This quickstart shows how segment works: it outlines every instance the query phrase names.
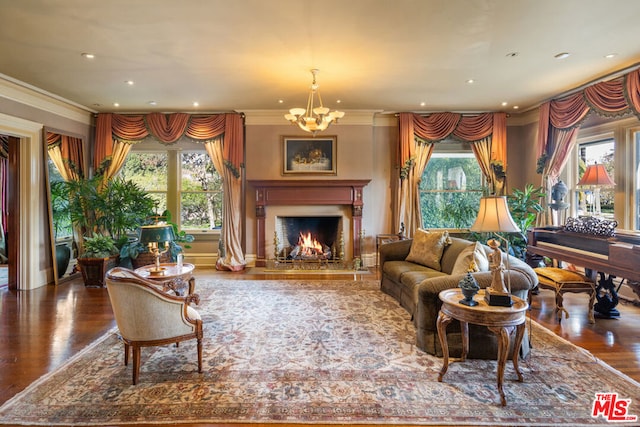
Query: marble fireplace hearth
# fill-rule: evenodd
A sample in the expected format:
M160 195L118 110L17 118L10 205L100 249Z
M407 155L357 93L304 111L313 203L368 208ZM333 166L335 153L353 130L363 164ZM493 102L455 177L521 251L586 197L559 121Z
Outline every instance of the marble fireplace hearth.
M336 212L343 216L346 224L351 224L344 236L346 242L345 246L351 248L350 253L345 253L345 257L349 259L359 257L361 253L360 240L362 228L362 211L364 204L362 190L371 180L250 180L249 184L255 188L256 218L257 227L256 234L256 266L265 267L271 254L267 252L267 242L271 242L271 235L267 236L267 229L272 227L278 213L285 213L289 216L325 215L329 212Z

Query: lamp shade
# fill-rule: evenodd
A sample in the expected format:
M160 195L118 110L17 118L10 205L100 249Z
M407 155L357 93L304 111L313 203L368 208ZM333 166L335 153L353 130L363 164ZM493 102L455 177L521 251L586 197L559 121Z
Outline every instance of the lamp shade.
M480 205L477 217L470 230L476 232L517 232L522 231L515 223L508 209L507 200L505 196L485 196L480 199Z
M593 165L588 165L586 170L584 174L580 180L577 185L583 185L602 186L607 185L612 186L616 184L614 182L607 172L603 164L595 164Z
M151 225L140 227L140 242L145 245L151 242L170 242L174 240L173 229L171 225Z

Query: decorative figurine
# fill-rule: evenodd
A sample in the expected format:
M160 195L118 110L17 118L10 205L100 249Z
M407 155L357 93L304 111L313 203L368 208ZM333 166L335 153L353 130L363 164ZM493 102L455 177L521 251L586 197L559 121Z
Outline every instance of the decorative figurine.
M487 245L494 251L488 255L490 263L490 270L492 273L492 281L490 287L485 290L485 299L488 305L497 306L505 306L510 307L513 303L510 293L505 285L504 278L504 274L505 266L503 262L503 256L509 256L500 251L500 242L495 239L491 239L487 241Z

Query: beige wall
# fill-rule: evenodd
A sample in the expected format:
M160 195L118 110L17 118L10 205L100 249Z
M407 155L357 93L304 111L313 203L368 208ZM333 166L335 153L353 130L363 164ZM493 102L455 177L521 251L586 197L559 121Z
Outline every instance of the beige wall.
M337 163L335 176L317 175L283 175L282 171L283 157L282 136L295 136L310 137L310 135L287 123L282 116L275 116L266 123L261 123L250 113L246 113L246 177L247 181L246 204L246 254L250 260L256 253L255 189L251 185L251 180L323 179L330 180L363 179L371 180L363 191L364 206L362 219L365 237L363 252L371 260L375 259L375 234L391 232L391 188L389 177L392 171L397 135L397 126L395 117L377 117L374 113L358 114L357 123L349 123L348 112L343 122L332 126L322 135L335 135L337 139Z

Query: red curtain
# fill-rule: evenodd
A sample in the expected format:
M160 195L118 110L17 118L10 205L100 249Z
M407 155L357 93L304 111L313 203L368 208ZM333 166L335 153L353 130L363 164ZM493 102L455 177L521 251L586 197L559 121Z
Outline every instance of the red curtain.
M632 113L640 119L640 69L636 69L620 77L591 85L582 90L570 95L544 103L540 108L537 148L538 158L538 172L542 174L542 184L549 195L551 186L556 182L560 172L566 163L567 158L576 143L578 128L591 111L606 117L617 117ZM545 225L549 222L548 218L539 216L538 225Z
M225 194L224 201L223 235L221 236L226 252L224 259L220 258L216 268L237 271L245 268L246 264L240 243L242 234L240 217L242 201L241 169L244 162L244 136L242 116L236 113L196 116L183 113L168 114L154 113L146 115L124 115L107 113L98 115L96 127L96 143L94 159L94 166L97 170L104 160L112 156L114 149L114 140L124 143L139 141L150 135L165 144L173 144L183 136L205 142L214 140L223 135L223 162L229 173L222 173Z

